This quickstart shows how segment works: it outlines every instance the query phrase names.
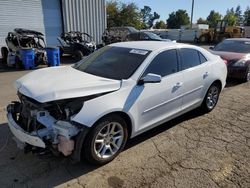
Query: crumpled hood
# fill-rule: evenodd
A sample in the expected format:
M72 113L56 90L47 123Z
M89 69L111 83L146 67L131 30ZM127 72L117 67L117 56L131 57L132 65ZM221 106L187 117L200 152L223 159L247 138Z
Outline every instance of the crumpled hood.
M101 77L96 76L79 71L75 69L70 66L61 66L59 67L55 67L40 69L32 72L22 77L15 82L15 86L17 90L21 93L42 103L56 100L72 98L88 96L101 93L114 91L119 89L122 81L116 80L108 79Z

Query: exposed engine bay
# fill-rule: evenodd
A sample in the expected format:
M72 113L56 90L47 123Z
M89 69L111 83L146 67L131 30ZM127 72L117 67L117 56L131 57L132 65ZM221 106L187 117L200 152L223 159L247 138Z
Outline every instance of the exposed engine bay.
M20 102L15 101L7 107L7 111L11 114L14 121L22 130L30 136L28 139L26 134L25 137L27 138L19 138L23 136L13 134L22 142L23 146L19 143L18 145L24 147L32 149L38 149L33 147L35 147L53 150L61 152L64 156L68 156L72 154L74 149L76 148L75 139L76 135L84 129L84 126L70 120L71 116L78 113L81 109L83 105L84 101L89 100L98 96L99 95L95 95L86 97L82 97L71 99L67 99L49 102L47 103L40 103L18 92L18 95Z

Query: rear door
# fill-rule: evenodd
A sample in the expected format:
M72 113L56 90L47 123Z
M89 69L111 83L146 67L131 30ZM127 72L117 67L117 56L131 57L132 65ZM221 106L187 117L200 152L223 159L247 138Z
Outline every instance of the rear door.
M183 48L179 50L179 52L181 63L181 69L183 73L183 89L184 87L183 96L183 103L182 108L184 109L200 104L200 103L203 99L203 98L205 87L204 88L205 83L209 76L209 71L207 70L206 59L200 52L194 49L184 48Z

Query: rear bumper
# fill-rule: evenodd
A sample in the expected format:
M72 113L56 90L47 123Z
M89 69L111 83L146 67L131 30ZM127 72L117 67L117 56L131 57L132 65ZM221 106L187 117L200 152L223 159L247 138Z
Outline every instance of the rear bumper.
M42 139L37 136L31 134L25 131L16 123L10 110L11 106L9 105L7 108L7 113L8 125L10 129L13 134L20 142L29 144L33 146L42 147L40 148L45 148L46 146Z

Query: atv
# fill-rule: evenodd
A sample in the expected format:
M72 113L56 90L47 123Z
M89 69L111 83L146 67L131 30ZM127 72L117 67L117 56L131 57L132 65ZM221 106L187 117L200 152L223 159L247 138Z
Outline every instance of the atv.
M9 32L5 40L6 42L7 47L2 47L1 50L2 57L2 61L4 64L8 64L10 66L16 66L17 68L21 68L22 66L21 50L26 49L33 49L35 53L35 58L34 56L35 62L35 66L37 66L40 64L47 64L47 59L46 55L45 48L46 45L44 39L44 35L40 32L36 32L38 31L24 29L20 28L16 28L13 32ZM12 62L9 62L9 59L12 59ZM10 57L12 58L7 58Z
M61 45L60 48L60 53L61 55L66 54L72 56L78 61L82 59L83 59L83 57L88 55L95 51L96 49L96 45L94 41L93 42L93 37L86 33L84 33L76 31L72 31L70 32L62 33L60 37L57 38Z

